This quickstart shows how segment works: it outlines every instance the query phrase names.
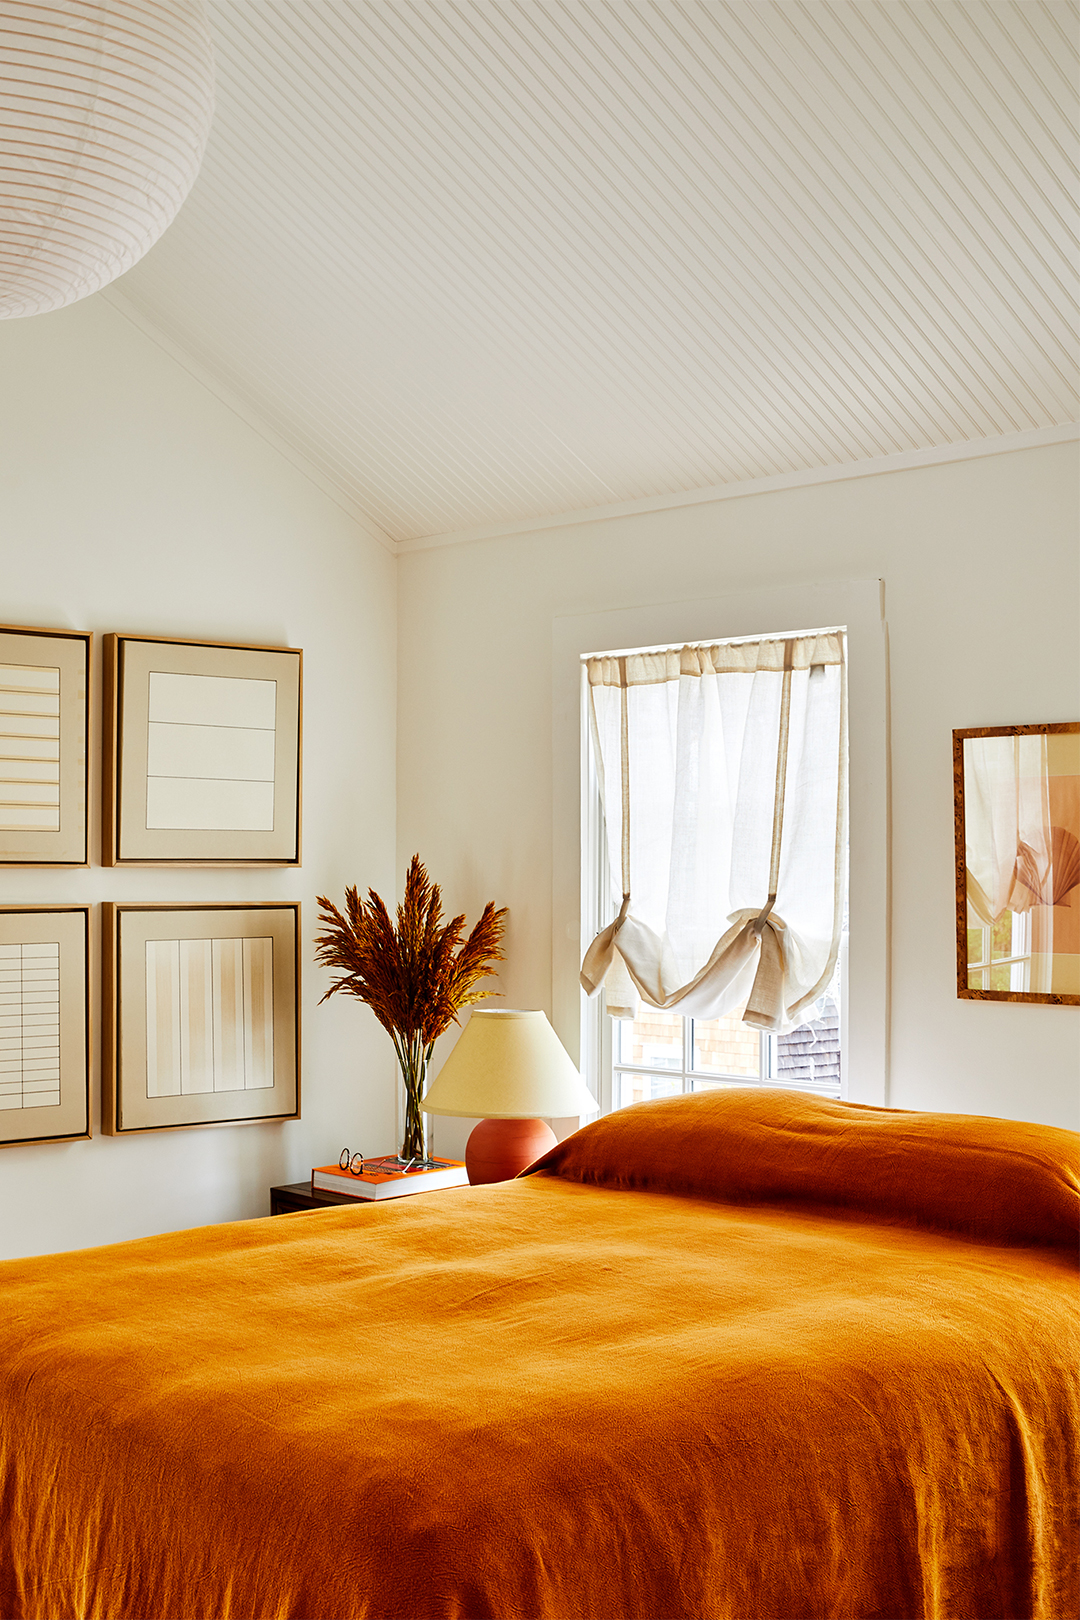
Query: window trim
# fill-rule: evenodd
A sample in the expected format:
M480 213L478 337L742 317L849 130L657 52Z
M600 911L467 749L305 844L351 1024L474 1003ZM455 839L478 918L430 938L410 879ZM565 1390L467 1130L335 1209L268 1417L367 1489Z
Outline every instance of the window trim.
M849 948L844 994L849 1020L843 1060L842 1094L851 1100L887 1106L889 1041L889 865L887 643L883 581L863 579L773 589L554 618L553 627L553 713L552 1022L568 1050L586 1073L596 1073L596 1041L603 1038L598 1013L581 991L578 977L589 915L581 841L589 836L588 732L583 723L581 656L602 647L657 646L765 635L806 625L846 624L848 637L849 831ZM554 1122L560 1136L579 1125L575 1119ZM610 1095L597 1098L606 1112L611 1104Z

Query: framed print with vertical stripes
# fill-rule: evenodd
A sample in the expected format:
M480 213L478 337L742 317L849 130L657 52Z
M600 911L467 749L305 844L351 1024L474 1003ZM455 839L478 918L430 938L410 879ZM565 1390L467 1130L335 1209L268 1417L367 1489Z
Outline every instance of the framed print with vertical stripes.
M272 1121L299 1118L299 903L271 902L263 904L106 904L103 909L104 1068L102 1128L108 1135L205 1125Z
M0 1146L71 1140L90 1137L89 906L0 906Z
M110 635L104 637L103 864L294 865L300 862L300 780L302 657L300 649L215 644L140 636Z
M84 866L88 864L87 812L90 633L0 626L0 865Z

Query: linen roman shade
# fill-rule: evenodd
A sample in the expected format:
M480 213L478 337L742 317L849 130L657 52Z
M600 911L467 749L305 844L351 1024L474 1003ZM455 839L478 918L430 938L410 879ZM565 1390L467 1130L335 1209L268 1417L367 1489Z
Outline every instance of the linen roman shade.
M764 1030L780 1030L802 1021L833 974L842 923L846 807L845 640L842 630L828 630L764 639L589 657L585 662L593 753L603 809L612 900L619 913L594 939L585 956L580 981L590 995L607 983L609 1012L632 1017L636 997L649 1006L704 1018L720 1017L747 1002L744 1022Z

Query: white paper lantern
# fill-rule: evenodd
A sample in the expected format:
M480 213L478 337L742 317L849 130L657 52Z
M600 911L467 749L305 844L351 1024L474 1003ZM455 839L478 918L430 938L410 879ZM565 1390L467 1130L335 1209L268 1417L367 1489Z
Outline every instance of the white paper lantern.
M176 216L198 173L213 114L213 60L203 0L0 0L0 317L25 316L59 308L95 292L131 267L157 240Z

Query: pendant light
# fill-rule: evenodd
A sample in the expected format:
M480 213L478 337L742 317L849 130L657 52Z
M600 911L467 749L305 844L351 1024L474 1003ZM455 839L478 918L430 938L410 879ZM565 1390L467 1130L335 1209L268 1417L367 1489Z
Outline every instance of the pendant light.
M0 316L20 317L57 309L99 290L137 262L171 224L198 174L213 114L213 60L203 0L0 0Z

